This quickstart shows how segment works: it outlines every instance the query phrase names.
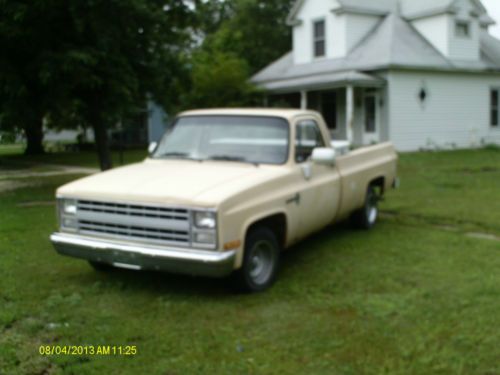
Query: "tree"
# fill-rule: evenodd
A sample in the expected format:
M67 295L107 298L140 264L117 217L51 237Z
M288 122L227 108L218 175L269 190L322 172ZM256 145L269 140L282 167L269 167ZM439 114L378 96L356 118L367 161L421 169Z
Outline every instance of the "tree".
M227 19L222 23L216 32L208 36L204 43L203 48L209 51L220 51L234 54L247 61L249 68L249 73L253 74L284 54L291 49L291 27L285 23L294 0L234 0L230 10L226 10Z
M51 77L47 75L45 62L53 37L46 26L50 20L44 17L40 2L16 1L0 0L0 49L2 53L0 57L0 110L3 114L1 126L5 129L20 128L24 130L27 141L26 154L38 154L43 153L43 120L49 109L51 101L55 103L60 82L51 80Z
M92 2L84 1L68 3L69 22L66 40L68 47L62 57L63 74L70 83L71 96L76 100L78 111L84 123L93 127L101 166L103 170L111 168L111 163L107 130L122 118L143 109L148 93L164 102L161 96L173 96L175 74L181 69L178 54L189 41L189 36L186 32L191 20L189 8L180 0L96 0ZM114 21L109 22L111 14Z
M209 53L201 51L194 54L192 62L193 68L191 76L192 84L190 93L184 103L193 108L200 107L212 108L217 107L235 107L245 105L250 101L255 89L248 83L249 69L246 61L232 54L216 51Z
M258 98L259 91L249 83L250 76L291 49L290 27L286 23L286 19L294 0L235 0L230 2L214 0L203 1L199 0L197 6L198 31L202 42L192 55L190 62L191 68L191 85L185 87L184 104L194 107L243 106L255 104Z
M1 55L0 72L3 78L1 96L7 115L29 131L31 121L40 123L44 118L57 119L69 115L94 129L100 164L103 170L112 168L107 131L122 118L144 107L148 94L159 98L159 102L166 102L165 97L172 96L176 86L174 76L181 70L179 54L190 41L188 27L192 21L191 9L181 0L35 0L19 0L15 2L0 0L1 16L0 25L1 35L0 49L10 52ZM29 107L30 121L25 113Z
M195 29L200 32L202 37L215 33L224 21L225 22L233 13L232 2L220 0L194 0L194 5L196 10L195 17L196 15Z

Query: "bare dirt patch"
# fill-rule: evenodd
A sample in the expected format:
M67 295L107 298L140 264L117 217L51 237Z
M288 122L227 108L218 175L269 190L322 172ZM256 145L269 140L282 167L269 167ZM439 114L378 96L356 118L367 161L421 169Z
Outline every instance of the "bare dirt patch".
M90 175L99 172L99 169L69 166L51 165L40 164L31 169L5 170L0 168L0 193L15 190L21 188L29 187L34 185L33 179L39 178L73 174L76 175Z
M17 181L19 180L14 181L4 180L0 180L0 193L1 193L14 190L21 188L28 187L34 185L32 181Z
M88 175L93 174L98 172L98 170L93 168L70 167L66 167L46 166L48 170L38 171L20 170L22 171L11 171L7 173L2 173L0 176L0 180L6 180L14 178L19 179L25 178L42 177L49 177L61 175L72 174L81 174Z

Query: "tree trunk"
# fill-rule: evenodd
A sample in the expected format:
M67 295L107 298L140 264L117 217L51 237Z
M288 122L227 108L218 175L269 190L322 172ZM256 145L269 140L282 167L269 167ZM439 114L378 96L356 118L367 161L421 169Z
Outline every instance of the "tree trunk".
M106 127L102 121L94 121L93 125L95 140L96 145L99 159L100 167L102 171L108 170L112 168L112 161L107 130Z
M43 122L42 118L38 118L40 119L35 119L28 123L24 129L26 137L27 143L27 147L25 151L25 155L39 155L44 154L43 141L44 134L43 133Z

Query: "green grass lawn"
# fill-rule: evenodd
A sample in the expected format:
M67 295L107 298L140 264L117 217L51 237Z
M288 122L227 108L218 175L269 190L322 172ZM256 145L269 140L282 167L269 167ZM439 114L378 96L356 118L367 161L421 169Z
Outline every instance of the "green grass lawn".
M24 149L24 146L20 144L13 144L11 145L0 145L0 156L5 156L18 155L22 153Z
M53 199L54 188L78 176L38 178L33 187L0 193L0 374L213 374L342 374L500 375L500 242L469 238L465 233L473 231L500 235L500 150L490 150L402 155L400 170L402 189L390 193L383 205L384 215L379 225L371 232L355 231L344 225L328 229L297 246L284 255L278 282L269 292L255 295L236 295L228 289L225 281L118 270L105 274L96 273L84 262L56 255L47 238L56 226ZM38 354L39 345L137 345L138 355L134 357L57 356L44 358ZM27 207L25 202L40 202ZM91 160L83 158L84 166Z
M439 224L455 224L465 229L481 229L500 233L500 148L492 148L479 151L470 150L402 155L400 175L402 179L402 188L391 195L388 199L384 209L393 213L404 221L431 222Z

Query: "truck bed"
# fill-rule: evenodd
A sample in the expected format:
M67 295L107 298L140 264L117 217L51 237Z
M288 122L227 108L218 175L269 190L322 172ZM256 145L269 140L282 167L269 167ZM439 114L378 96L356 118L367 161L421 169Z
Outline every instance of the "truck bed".
M376 180L381 182L382 190L388 190L393 184L397 175L397 154L391 142L365 147L350 152L337 158L336 166L342 178L341 186L342 196L337 217L340 221L353 211L363 206L367 187L372 182Z

